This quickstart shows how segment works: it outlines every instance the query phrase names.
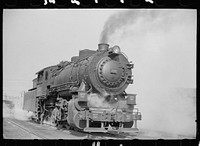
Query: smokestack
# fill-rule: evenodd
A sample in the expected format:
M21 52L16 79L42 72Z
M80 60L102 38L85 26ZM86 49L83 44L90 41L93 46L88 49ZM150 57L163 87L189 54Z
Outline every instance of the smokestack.
M101 51L108 50L109 45L105 43L102 43L98 44L98 50L96 51Z

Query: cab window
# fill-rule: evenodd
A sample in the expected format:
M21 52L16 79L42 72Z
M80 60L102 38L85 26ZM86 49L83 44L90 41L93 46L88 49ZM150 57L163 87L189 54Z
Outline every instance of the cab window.
M43 71L39 73L38 74L38 83L42 82L43 80Z

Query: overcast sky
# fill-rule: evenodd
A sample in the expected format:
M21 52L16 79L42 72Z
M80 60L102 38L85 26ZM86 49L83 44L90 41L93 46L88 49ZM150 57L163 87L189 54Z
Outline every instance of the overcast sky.
M78 51L85 48L88 48L96 50L100 35L100 33L106 20L110 14L114 12L113 10L48 10L30 10L4 10L3 13L3 89L9 94L18 95L20 91L28 89L32 87L32 80L35 76L35 73L41 69L48 66L57 64L63 60L69 60L73 56L78 55Z
M70 60L71 56L78 55L78 50L88 48L96 51L99 42L101 33L106 22L110 16L117 16L116 23L117 29L109 36L113 36L108 40L111 45L119 45L124 53L135 63L135 83L142 86L146 83L144 79L146 77L158 74L158 84L164 77L169 76L168 84L177 84L177 86L190 87L196 87L196 14L195 10L180 10L177 14L177 10L167 10L168 12L160 13L160 11L151 17L147 17L145 13L137 16L136 10L101 10L97 9L83 10L76 10L64 9L52 10L10 9L3 9L3 91L10 95L19 95L22 90L29 90L32 86L32 79L36 77L35 73L41 69L48 66L57 64L63 60ZM117 26L118 23L123 25L123 20L128 22L123 26ZM139 20L135 23L129 20ZM151 66L151 62L156 65ZM181 79L178 74L182 74ZM128 17L123 19L120 17ZM157 65L158 61L161 63Z

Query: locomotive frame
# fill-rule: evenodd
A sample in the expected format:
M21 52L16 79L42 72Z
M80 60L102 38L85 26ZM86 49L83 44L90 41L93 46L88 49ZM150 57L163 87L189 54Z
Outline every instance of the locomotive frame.
M137 124L137 120L141 120L141 114L135 106L136 104L136 94L127 94L125 91L128 85L133 83L131 70L133 66L124 55L120 52L120 48L116 46L109 48L109 44L99 44L97 51L87 49L79 51L79 56L75 56L71 58L71 62L66 61L58 63L60 64L47 67L37 72L37 77L33 81L33 88L28 90L24 95L24 104L23 109L34 112L33 119L41 123L45 120L56 126L65 126L65 127L77 130L82 130L88 132L107 132L110 130L121 132L129 132L138 131ZM91 106L87 96L94 94L113 102L110 107L99 107Z

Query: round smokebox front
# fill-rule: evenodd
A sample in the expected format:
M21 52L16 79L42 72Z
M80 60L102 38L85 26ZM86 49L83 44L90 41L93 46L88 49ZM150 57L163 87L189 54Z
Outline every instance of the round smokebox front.
M111 59L107 57L100 61L100 62L97 68L98 68L98 72L97 72L99 79L100 82L107 87L113 88L117 87L121 86L120 85L123 81L125 75L124 71L125 72L123 67L118 61L112 60Z

